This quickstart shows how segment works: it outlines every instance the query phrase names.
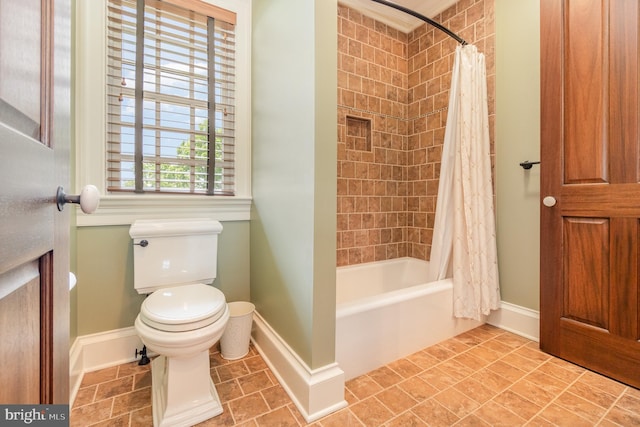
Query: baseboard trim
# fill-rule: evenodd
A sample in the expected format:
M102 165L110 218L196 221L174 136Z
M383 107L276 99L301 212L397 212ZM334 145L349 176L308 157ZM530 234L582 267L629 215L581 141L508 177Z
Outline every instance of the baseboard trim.
M344 373L336 362L317 369L310 369L299 357L256 311L251 339L256 348L288 394L307 422L313 422L331 413L347 406L344 396ZM142 344L133 327L77 337L70 348L70 401L72 406L79 389L83 374L136 360L135 349L142 349ZM539 341L539 312L502 301L500 309L491 313L487 320L488 323L532 340Z
M118 365L136 360L135 349L142 349L143 345L133 327L125 328L77 337L70 348L70 401L72 406L79 389L83 374L89 372Z
M344 396L344 373L338 366L336 362L317 369L310 369L256 311L255 313L251 340L256 348L308 423L312 422L347 406ZM142 349L142 344L133 327L121 329L77 337L70 348L70 404L73 404L85 373L135 361L135 349Z
M487 323L492 325L535 341L539 342L540 315L538 311L532 310L528 308L502 301L501 308L493 312L488 316Z
M82 378L83 373L82 362L82 351L81 347L78 343L78 338L76 338L73 343L70 349L69 363L70 379L69 385L70 397L69 399L70 403L70 407L72 407L78 392Z
M344 398L344 373L335 362L317 369L310 369L299 357L256 311L255 313L252 334L252 342L290 397L307 422L311 423L348 405Z

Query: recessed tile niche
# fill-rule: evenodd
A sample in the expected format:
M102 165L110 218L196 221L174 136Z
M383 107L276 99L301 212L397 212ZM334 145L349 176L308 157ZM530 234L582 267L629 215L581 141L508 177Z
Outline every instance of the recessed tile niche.
M347 133L346 148L352 150L367 151L371 151L371 120L350 116L346 116Z

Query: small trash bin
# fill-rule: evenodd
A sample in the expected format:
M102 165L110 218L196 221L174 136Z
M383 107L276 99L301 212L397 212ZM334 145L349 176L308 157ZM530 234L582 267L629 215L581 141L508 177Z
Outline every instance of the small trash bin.
M242 358L248 353L253 317L255 306L249 302L232 302L228 304L230 316L224 332L220 340L221 354L224 359L231 360Z

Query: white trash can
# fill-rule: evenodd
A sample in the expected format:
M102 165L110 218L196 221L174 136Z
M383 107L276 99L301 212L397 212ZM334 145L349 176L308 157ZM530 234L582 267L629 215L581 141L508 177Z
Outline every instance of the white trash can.
M253 319L253 313L255 309L254 303L246 302L232 302L228 304L230 316L224 332L220 340L221 354L224 359L231 360L239 359L243 357L248 353Z

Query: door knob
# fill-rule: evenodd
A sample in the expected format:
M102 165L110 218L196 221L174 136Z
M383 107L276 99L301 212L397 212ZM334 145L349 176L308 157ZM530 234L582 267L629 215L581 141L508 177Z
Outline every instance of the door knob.
M62 211L66 203L72 203L79 204L82 211L87 214L93 213L98 207L100 199L100 195L98 189L93 185L85 185L82 189L79 195L67 195L64 191L64 187L59 186L57 190L56 197L57 207L59 211Z
M555 198L552 196L548 196L544 197L543 201L542 201L544 205L548 207L552 207L555 206L556 202L557 202Z

